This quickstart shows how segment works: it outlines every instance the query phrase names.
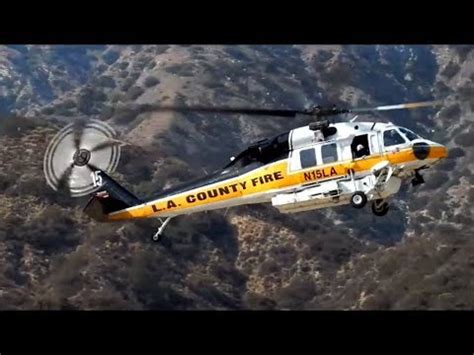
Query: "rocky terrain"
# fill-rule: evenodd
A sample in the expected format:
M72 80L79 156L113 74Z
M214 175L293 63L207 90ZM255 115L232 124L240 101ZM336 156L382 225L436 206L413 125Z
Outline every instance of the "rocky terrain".
M474 305L473 180L474 46L108 46L0 46L0 258L0 309L472 309ZM125 147L115 178L140 197L204 174L218 168L253 141L308 123L303 117L294 119L161 113L146 110L144 104L187 104L243 106L277 108L301 108L313 103L360 106L442 98L443 108L363 117L372 120L391 120L449 147L449 159L425 174L426 184L415 188L407 185L396 198L387 217L374 217L368 208L360 211L344 207L283 216L270 206L247 206L177 218L171 224L161 245L150 242L157 223L148 221L108 224L97 224L81 213L86 199L69 199L47 187L42 170L43 156L49 140L66 123L83 116L108 121L131 146Z

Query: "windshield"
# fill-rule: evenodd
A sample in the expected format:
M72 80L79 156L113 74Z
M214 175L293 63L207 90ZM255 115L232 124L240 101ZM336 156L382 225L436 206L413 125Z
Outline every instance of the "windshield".
M401 127L399 127L400 132L404 134L410 141L412 141L419 138L421 137L419 136L413 132L405 128Z

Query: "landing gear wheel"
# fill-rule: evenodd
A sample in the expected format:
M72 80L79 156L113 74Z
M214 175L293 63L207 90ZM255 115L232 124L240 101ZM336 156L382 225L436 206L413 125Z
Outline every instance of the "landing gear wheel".
M367 197L364 192L358 191L351 196L351 200L350 201L352 206L355 208L361 209L362 208L366 205L367 201Z
M162 235L160 234L155 234L154 236L153 234L152 241L155 242L159 242L161 239Z
M387 202L382 202L381 200L377 200L372 203L372 212L377 216L382 216L386 215L389 210L389 206Z

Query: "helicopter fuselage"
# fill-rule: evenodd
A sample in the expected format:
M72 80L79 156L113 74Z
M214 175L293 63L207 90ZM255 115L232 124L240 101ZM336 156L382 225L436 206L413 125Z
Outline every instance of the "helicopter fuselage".
M420 137L408 129L388 123L360 122L334 123L330 136L323 136L320 130L312 130L309 126L299 127L272 140L262 141L235 158L227 167L194 183L168 190L140 204L111 213L107 216L107 220L112 221L139 218L168 217L247 204L264 203L271 203L282 212L294 212L347 204L350 203L350 193L376 183L374 169L382 165L390 167L391 184L372 198L384 199L398 192L401 182L416 176L420 170L431 166L447 156L447 149L442 145Z

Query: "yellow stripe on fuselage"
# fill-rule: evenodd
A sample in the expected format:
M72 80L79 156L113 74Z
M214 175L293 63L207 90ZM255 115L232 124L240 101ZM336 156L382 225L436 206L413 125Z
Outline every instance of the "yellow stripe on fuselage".
M373 155L360 160L355 160L342 161L301 170L289 172L288 165L288 159L272 163L247 173L230 179L207 185L154 201L110 214L108 220L121 220L135 218L146 218L180 214L199 206L210 205L227 201L229 206L238 204L236 198L240 203L242 198L254 196L277 190L299 186L306 183L333 179L346 176L350 168L356 173L367 172L379 162L386 160L395 165L406 163L417 160L411 147L397 152L390 152L378 155ZM437 159L446 157L446 147L431 147L428 159ZM236 203L230 203L231 199Z

